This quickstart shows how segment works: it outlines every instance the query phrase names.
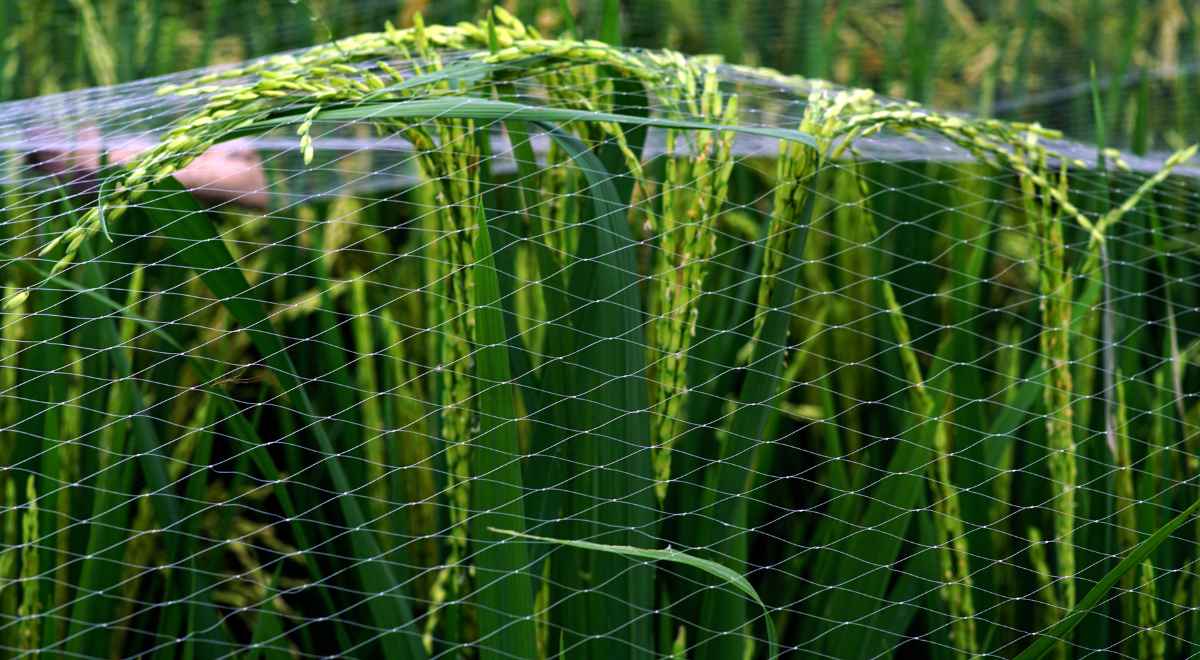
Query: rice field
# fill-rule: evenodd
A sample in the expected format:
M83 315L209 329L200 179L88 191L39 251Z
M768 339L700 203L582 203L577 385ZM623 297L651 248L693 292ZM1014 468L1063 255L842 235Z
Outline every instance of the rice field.
M1190 2L852 2L727 3L714 0L487 3L362 2L354 12L325 2L72 1L0 4L0 151L0 656L18 658L976 658L1190 657L1200 652L1200 402L1200 294L1194 289L1199 201L1192 112L1197 18Z

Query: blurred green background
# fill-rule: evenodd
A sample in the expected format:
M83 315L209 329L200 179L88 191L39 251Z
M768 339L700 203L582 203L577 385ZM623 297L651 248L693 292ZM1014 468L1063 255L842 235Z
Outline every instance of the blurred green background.
M620 40L626 45L721 54L727 61L775 68L787 73L821 78L972 113L1038 121L1087 140L1095 137L1090 104L1090 67L1094 63L1108 117L1108 142L1140 151L1177 148L1195 138L1198 48L1196 2L1186 0L623 0L505 0L497 3L548 35L560 34L567 24L562 11L570 11L581 37L601 37L606 8L620 4ZM259 56L382 27L386 20L405 27L419 11L430 24L477 19L493 4L490 0L41 0L1 0L0 5L0 99L24 98L87 86L105 85Z

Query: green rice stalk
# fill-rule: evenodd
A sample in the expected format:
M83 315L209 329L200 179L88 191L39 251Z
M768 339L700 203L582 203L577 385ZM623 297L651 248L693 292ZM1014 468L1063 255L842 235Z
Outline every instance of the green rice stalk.
M3 550L0 550L0 613L15 621L19 616L21 584L19 580L21 554L20 507L14 478L5 479L5 504L2 517L4 522L3 537ZM10 648L21 648L20 628L6 626L4 644Z
M17 611L20 622L18 629L19 648L35 657L40 649L39 631L40 627L39 615L42 608L40 589L41 577L39 565L40 549L37 544L39 538L36 477L30 474L26 484L26 503L21 525L22 531L20 582L21 586L21 601Z
M85 44L83 51L87 56L95 82L102 86L110 86L119 83L117 71L117 58L112 46L113 41L107 35L92 4L89 0L70 0L82 17L83 25L83 40Z
M1167 383L1170 365L1155 371L1152 387L1151 408L1152 421L1148 438L1143 472L1137 476L1137 489L1139 502L1137 516L1139 531L1143 534L1149 534L1156 528L1159 515L1154 499L1162 492L1164 480L1172 478L1167 458L1173 453L1170 448L1168 427L1174 430L1174 425L1169 425L1168 415L1175 407L1165 401L1165 394L1171 391Z
M732 154L733 132L703 132L694 137L693 151L682 157L676 154L677 140L681 137L675 129L668 129L660 222L661 240L658 248L656 314L653 338L656 357L661 356L652 396L655 452L656 493L660 502L664 499L670 475L670 456L675 440L683 431L684 406L687 393L687 358L698 319L699 301L707 268L716 245L715 220L721 212L728 192L728 183L733 164ZM692 105L691 111L706 120L732 126L737 120L737 98L722 99L715 69L703 72L703 91L697 108L694 92L682 99L672 99ZM689 76L683 89L694 89L695 84Z
M1195 570L1200 567L1200 559L1192 558L1185 566L1180 578L1176 581L1175 588L1171 601L1174 609L1175 616L1171 617L1174 642L1172 646L1173 652L1177 655L1183 654L1185 648L1189 645L1188 632L1196 622L1196 611L1200 603L1200 590L1195 589L1196 575Z
M113 620L124 621L133 615L138 594L143 587L142 580L149 574L146 568L150 564L161 543L150 530L154 528L155 513L147 496L136 497L136 512L130 529L132 537L126 545L119 580L122 598L114 608L117 613ZM131 312L122 318L118 326L118 331L129 362L133 363L136 356L136 344L134 340L139 328L134 318L138 315L143 294L144 279L144 268L138 267L132 271L124 307ZM120 655L128 630L127 626L116 626L110 641L110 655Z
M946 420L948 410L937 411L937 403L928 393L905 316L897 300L891 282L881 278L880 284L896 338L916 416L920 419L935 419L936 426L933 432L933 444L937 457L928 467L934 507L933 526L937 535L937 543L942 582L940 591L951 615L950 636L957 658L973 658L978 650L968 543L960 511L958 492L951 477L951 463L950 430ZM943 383L941 390L950 391L949 383ZM947 395L942 405L949 406L951 399Z
M1041 329L1040 344L1044 367L1049 375L1043 387L1043 400L1047 411L1046 422L1048 462L1054 496L1055 557L1058 580L1057 600L1064 612L1075 605L1075 550L1074 543L1077 473L1073 425L1073 380L1071 370L1070 347L1074 277L1066 266L1061 211L1051 209L1049 197L1039 199L1035 187L1036 183L1031 177L1021 176L1021 186L1027 214L1039 243L1038 268L1041 293ZM1066 198L1066 180L1065 169L1060 176L1060 196ZM1045 171L1045 156L1040 156L1035 166ZM1059 655L1066 655L1065 640L1059 647Z
M433 498L438 489L431 469L425 469L432 461L432 452L425 426L425 411L422 402L430 400L417 371L417 362L409 354L408 338L401 336L398 323L390 309L380 310L380 323L383 333L387 366L384 370L384 389L387 393L388 429L398 429L387 436L386 445L387 466L391 469L417 467L389 473L388 480L390 502L405 502L410 504L397 513L402 519L392 526L397 530L406 530L415 540L409 541L410 555L418 566L433 566L437 561L437 546L433 534L438 529ZM415 316L418 310L409 310Z
M57 500L53 507L53 515L59 528L55 548L57 555L50 555L57 565L54 573L52 607L57 611L67 611L71 593L70 573L72 565L62 559L68 556L72 540L61 520L70 518L73 509L71 489L60 488ZM79 462L82 451L78 445L65 443L57 449L61 453L59 478L62 483L75 483L80 477L81 468ZM77 348L67 353L67 364L72 365L72 372L68 382L66 401L82 400L84 385L82 377L83 361ZM63 415L60 428L61 437L68 438L82 437L82 421L78 415ZM42 639L57 639L65 635L67 621L55 617L47 617L42 635Z
M865 90L830 93L823 90L816 90L810 94L805 112L798 129L801 133L821 137L824 144L816 149L789 141L781 141L776 176L778 182L774 195L775 203L782 206L783 218L795 212L798 201L805 197L804 186L808 185L813 173L818 170L834 137L845 133L845 125L859 112L870 106L874 98L873 94ZM762 281L758 292L753 334L756 338L762 329L778 274L786 253L788 233L786 224L776 225L773 218L772 228L768 236ZM744 355L752 354L754 340L743 351Z
M991 484L992 502L988 512L988 528L990 532L990 546L994 557L1013 557L1012 543L1013 527L1010 515L1013 498L1013 482L1012 469L1014 457L1014 443L1007 442L999 455L999 460L994 464L995 474ZM1004 404L1013 407L1018 391L1011 385L1020 381L1020 329L1015 323L1000 325L997 332L1000 351L997 361L999 374L996 380L998 384L994 391L1005 391ZM1016 587L1015 572L1011 562L998 562L993 569L993 589L1011 597ZM1017 614L1010 608L1003 608L998 613L998 622L1003 629L1012 629ZM993 442L998 439L988 437Z
M1103 575L1089 590L1076 606L1060 617L1056 623L1041 631L1033 643L1016 656L1017 660L1037 660L1045 656L1052 648L1061 647L1063 641L1108 595L1109 590L1128 572L1135 570L1155 552L1181 527L1192 520L1200 508L1200 499L1195 499L1184 509L1125 555L1117 565Z
M431 283L427 288L428 294L425 298L430 310L429 327L444 327L454 315L451 306L450 285L445 272L445 264L449 261L447 244L441 237L442 213L427 213L421 232L427 236L423 249L425 260L425 281ZM456 599L461 575L453 565L462 553L461 535L448 543L447 558L429 586L430 609L424 624L422 643L427 653L432 653L435 634L441 622L443 609L452 589ZM446 371L444 360L454 348L448 346L448 333L434 332L429 334L428 352L436 361L431 389L431 401L440 403L448 398L454 388L446 386L450 379L442 374ZM427 183L419 188L421 194L429 197L426 208L436 208L434 201L434 183L426 178ZM440 436L444 414L434 420L436 434ZM448 641L453 642L457 633L457 625L449 626ZM451 459L449 447L445 451L447 467L459 458ZM454 502L448 517L457 518L456 508L460 503ZM453 478L448 467L446 477L447 481ZM457 610L451 608L448 613L453 616Z
M1160 620L1157 611L1157 601L1153 563L1148 559L1141 564L1141 588L1137 591L1138 599L1138 622L1140 629L1138 636L1138 657L1148 660L1163 660L1166 656L1166 623Z
M573 434L562 450L570 468L571 495L563 504L562 522L573 538L588 538L632 546L642 545L656 527L651 463L648 446L650 429L646 391L640 375L645 369L645 350L635 256L637 245L630 233L620 194L605 163L594 153L594 147L548 123L538 123L579 166L589 185L589 214L578 229L578 248L568 273L569 325L554 328L555 340L570 344L568 359L561 362L562 373L552 369L555 390L572 393L563 402ZM645 564L632 564L618 556L571 551L551 565L563 577L554 586L583 593L564 599L559 615L566 621L560 647L582 657L614 658L631 656L633 649L652 647L650 620L641 615L654 605L653 574Z
M1027 532L1029 544L1028 549L1030 561L1035 573L1040 594L1047 606L1039 611L1039 615L1042 620L1038 625L1048 628L1061 618L1062 607L1059 602L1059 592L1055 587L1046 554L1045 547L1046 543L1043 539L1039 530L1035 527L1030 527Z
M1113 459L1116 470L1114 477L1115 484L1114 503L1117 524L1116 535L1121 550L1127 552L1137 545L1139 540L1137 515L1138 509L1133 477L1133 469L1126 399L1126 383L1119 369L1115 374L1116 386L1116 406L1114 424L1117 439ZM1122 577L1122 587L1128 595L1122 599L1121 610L1125 621L1133 621L1139 608L1137 587L1138 574L1131 572Z
M463 266L474 261L467 233L469 225L464 224L461 215L464 204L451 201L472 199L471 186L460 172L453 149L470 149L460 142L469 132L457 124L440 130L444 144L451 144L440 157L423 151L421 165L427 179L436 184L435 202L440 210L436 216L439 222L438 242L447 242L435 253L444 256L435 266L439 268L436 281L448 283L438 303L443 309L437 371L441 377L443 394L441 436L447 444L446 451L448 485L445 494L450 503L451 535L450 553L446 560L448 574L437 581L442 584L452 580L455 593L464 587L465 576L458 572L457 563L465 554L470 497L470 432L471 362L469 341L474 320L470 306L472 284Z
M432 610L426 622L426 637L431 637L440 620L439 610L448 593L455 596L466 591L467 578L459 563L466 553L468 532L466 523L470 508L471 369L470 339L474 333L473 292L474 283L466 267L474 263L472 232L476 215L469 201L477 199L479 192L478 163L481 157L473 123L468 120L433 120L429 126L396 126L416 146L421 174L432 187L434 209L431 251L434 304L438 307L437 368L442 396L440 435L446 444L447 482L444 494L450 504L450 541L444 568L439 571L431 590ZM434 75L443 69L440 57L431 47L430 36L417 13L411 43L419 62L414 68L418 76ZM389 68L386 73L395 86L407 82L401 73ZM407 43L399 43L400 50L407 59L414 59ZM433 89L451 90L449 81L439 81ZM370 85L379 90L383 81Z
M841 113L871 99L869 92L813 92L800 125L800 132L816 137L816 146L782 140L776 168L776 185L765 256L758 282L758 305L755 309L753 337L745 350L750 357L748 375L740 393L738 409L728 416L728 431L721 444L720 458L705 474L707 488L697 537L738 570L743 570L747 555L748 503L742 495L753 487L751 468L757 461L761 446L756 440L764 429L775 427L779 397L790 324L790 314L799 284L807 239L813 219L817 180L830 144L845 117ZM744 652L744 641L729 633L744 622L745 600L711 589L703 594L697 636L698 658L723 658ZM719 530L713 521L720 520L735 532Z
M28 295L20 298L19 289L11 285L6 285L4 291L6 298L19 301L3 314L4 322L0 330L0 385L7 393L16 391L18 380L18 348L22 345L21 340L27 331L27 324L15 321L25 318ZM20 419L19 397L6 397L0 404L0 422L9 428ZM5 443L0 448L0 460L5 464L11 464L13 451L12 443ZM4 470L0 475L0 488L6 488L11 476ZM8 580L8 574L0 567L0 580ZM15 607L11 610L0 608L0 612L10 613L15 612ZM0 587L0 604L2 604L3 591ZM0 551L0 557L6 556L6 552Z
M499 282L485 209L477 205L475 253L480 259L469 269L475 281L475 343L480 347L475 372L479 385L479 429L472 439L471 470L480 480L472 488L471 538L475 549L476 615L479 625L478 648L483 659L533 656L536 647L533 617L533 588L528 572L528 558L525 545L498 536L494 526L498 524L517 526L517 532L523 531L525 518L519 444L515 408L516 391L512 382Z
M145 587L142 581L155 575L148 568L161 548L160 543L152 531L155 524L155 512L148 497L143 495L133 498L136 503L136 512L127 531L131 538L125 546L124 556L121 560L122 568L118 576L120 599L112 609L114 613L113 620L122 622L131 620L136 614L137 596ZM130 628L124 625L116 625L109 643L109 657L119 657L126 646Z
M88 528L87 553L93 559L83 564L77 582L76 597L69 612L68 640L66 646L67 653L82 653L85 648L111 648L112 632L106 624L115 618L115 604L103 590L107 584L117 583L126 544L118 530L129 529L129 506L121 502L119 494L131 492L134 479L133 459L127 457L130 431L128 422L123 421L136 409L136 397L133 381L117 380L108 390L108 399L105 412L109 421L101 431L96 444L99 468L93 486L96 490L91 513L93 524ZM117 347L131 337L118 335L110 337ZM109 329L110 335L116 335L116 331Z
M384 470L388 464L386 445L388 437L384 430L383 404L377 374L381 371L376 367L375 330L367 298L365 280L361 274L351 273L351 298L352 328L356 358L353 369L356 377L356 388L361 400L359 406L366 435L364 454L367 462L366 477L369 482L374 518L386 521L390 499ZM388 531L385 526L381 531L381 541L387 546Z

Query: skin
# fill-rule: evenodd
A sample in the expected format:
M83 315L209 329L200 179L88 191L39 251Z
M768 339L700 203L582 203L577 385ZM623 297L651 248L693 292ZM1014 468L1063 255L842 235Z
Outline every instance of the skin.
M235 141L216 145L174 174L181 184L192 191L197 198L214 205L230 203L255 209L265 209L269 200L262 163L256 151L244 142ZM39 171L60 177L86 190L95 182L100 165L101 139L98 128L86 128L71 139L74 147L58 146L30 152L27 157L28 162ZM149 140L126 140L106 149L109 162L126 165L154 143Z

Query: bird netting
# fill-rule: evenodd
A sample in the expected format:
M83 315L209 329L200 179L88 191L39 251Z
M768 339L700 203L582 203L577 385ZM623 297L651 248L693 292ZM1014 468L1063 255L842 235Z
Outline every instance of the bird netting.
M8 657L714 658L835 657L1189 656L1199 651L1198 429L1197 185L1187 152L1136 157L1073 142L1039 126L937 112L906 101L698 57L542 37L499 9L487 23L390 29L234 66L5 104L0 118L4 307L0 375L0 647Z

